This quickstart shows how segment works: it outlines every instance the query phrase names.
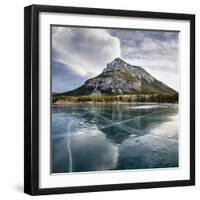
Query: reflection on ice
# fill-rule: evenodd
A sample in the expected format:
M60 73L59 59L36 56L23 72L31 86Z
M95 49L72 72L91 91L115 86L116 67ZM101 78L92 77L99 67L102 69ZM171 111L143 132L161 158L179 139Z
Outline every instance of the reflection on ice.
M134 104L102 104L74 104L65 107L53 106L52 123L52 149L51 153L52 163L52 173L77 172L108 170L137 169L174 167L178 167L178 107L175 105L162 105ZM138 109L131 109L134 107L138 107Z
M118 153L116 145L111 144L106 138L100 131L92 131L94 129L92 126L91 132L91 134L86 131L79 133L73 135L72 140L74 145L73 148L73 155L75 159L74 168L75 166L76 171L84 171L103 170L107 170L115 168L117 164Z
M117 147L106 140L106 137L99 131L93 127L88 128L90 129L84 130L84 129L79 132L76 132L70 135L71 153L69 155L69 151L65 151L66 144L63 139L59 142L55 143L55 148L60 148L64 150L64 151L60 152L59 160L57 160L54 164L53 172L55 173L68 171L69 172L75 171L77 172L86 171L90 171L107 170L115 168L117 164L118 154ZM73 169L68 166L72 166L71 161L73 161ZM70 159L65 159L68 157Z
M178 167L178 125L177 127L178 119L178 115L176 114L169 117L166 121L156 125L151 129L150 129L148 134L140 137L134 138L130 138L124 141L121 145L119 151L119 163L118 169L127 169L150 168L174 167Z
M173 115L169 117L168 116L168 121L167 121L164 123L160 124L155 127L154 127L150 130L150 134L156 135L161 137L172 138L176 140L178 140L178 115L176 114L174 115Z

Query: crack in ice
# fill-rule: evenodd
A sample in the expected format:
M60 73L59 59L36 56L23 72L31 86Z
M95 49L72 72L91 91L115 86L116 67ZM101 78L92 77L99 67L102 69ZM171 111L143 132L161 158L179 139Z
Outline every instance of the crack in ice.
M118 122L120 121L114 122L111 120L105 117L100 114L95 113L90 111L89 113L93 114L93 115L102 119L106 121L111 124L104 126L100 127L100 129L104 129L109 128L113 126L116 126L122 130L128 133L132 133L130 134L136 133L141 135L141 130L131 127L131 128L128 126L124 125L124 123L126 123L137 119L141 119L141 118L161 112L162 111L156 111L146 114L145 114L141 116L137 116L130 119L125 120ZM122 125L123 124L123 127Z
M73 157L71 147L71 146L70 131L73 124L75 120L71 120L69 124L68 123L67 132L67 149L69 157L69 163L68 170L69 172L73 172ZM86 111L85 113L84 113L78 117L81 117L87 113Z
M67 148L69 156L69 164L68 171L71 172L73 171L73 161L71 148L70 135L70 130L72 125L74 121L73 119L69 124L68 126L67 133Z

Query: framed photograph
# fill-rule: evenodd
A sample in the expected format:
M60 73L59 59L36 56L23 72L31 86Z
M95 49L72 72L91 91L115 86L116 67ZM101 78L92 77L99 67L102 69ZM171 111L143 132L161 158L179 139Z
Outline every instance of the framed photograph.
M103 9L36 5L25 7L25 75L24 160L24 192L33 195L84 192L133 189L195 185L195 16L191 14L183 14Z

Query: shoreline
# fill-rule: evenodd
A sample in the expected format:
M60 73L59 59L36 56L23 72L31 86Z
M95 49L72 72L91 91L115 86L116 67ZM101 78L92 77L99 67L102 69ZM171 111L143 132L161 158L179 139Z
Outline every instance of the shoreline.
M123 104L121 105L126 104L139 105L143 104L150 105L174 105L178 106L179 105L176 101L176 103L170 103L166 102L166 103L164 102L160 103L156 102L118 102L120 101L116 102L100 102L90 101L86 102L88 101L84 102L76 102L62 101L64 102L60 102L52 103L51 106L63 106L67 105L65 106L72 104L80 104L84 105L85 103L86 105L99 104Z

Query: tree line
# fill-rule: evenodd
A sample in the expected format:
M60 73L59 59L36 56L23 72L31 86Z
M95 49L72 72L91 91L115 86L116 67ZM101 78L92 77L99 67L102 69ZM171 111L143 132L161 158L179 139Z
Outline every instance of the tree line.
M140 94L137 95L114 95L96 96L76 96L78 97L73 96L55 95L52 96L52 103L55 103L60 101L71 102L91 102L89 101L96 102L148 102L167 103L178 103L178 94L168 95L170 94L146 94L144 95Z

